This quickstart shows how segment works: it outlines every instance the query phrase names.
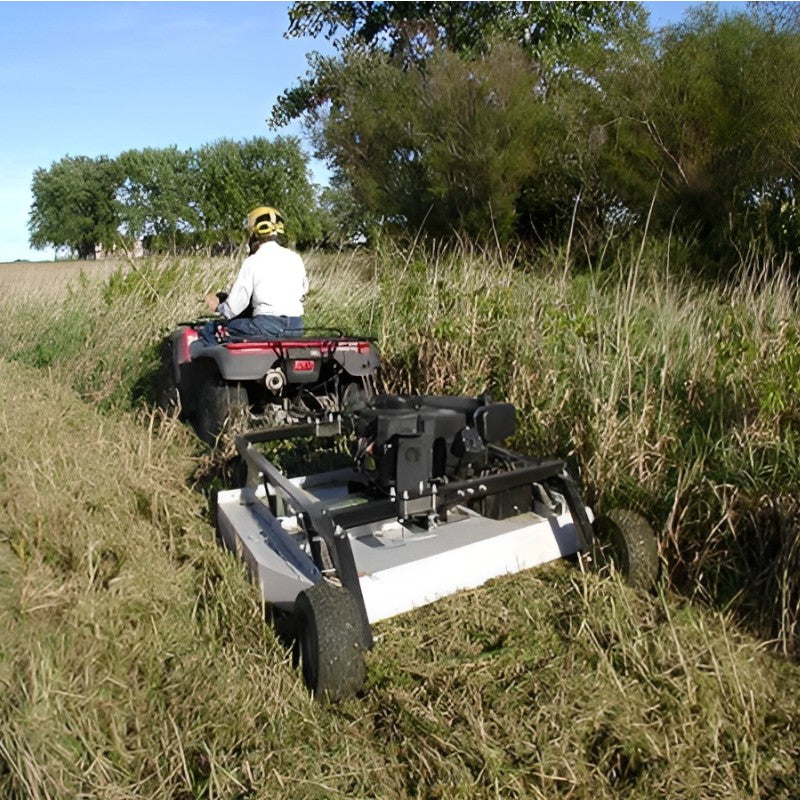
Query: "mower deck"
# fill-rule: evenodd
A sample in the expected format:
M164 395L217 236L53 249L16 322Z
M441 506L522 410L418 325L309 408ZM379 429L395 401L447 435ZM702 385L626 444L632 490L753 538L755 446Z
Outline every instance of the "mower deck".
M647 589L654 584L658 566L657 543L647 523L634 513L621 510L595 520L561 458L532 458L500 446L515 431L515 409L508 403L494 403L488 398L382 395L348 415L332 415L292 425L267 428L237 437L236 447L247 475L243 486L217 493L217 527L225 545L245 559L266 603L289 614L295 628L304 679L313 692L341 698L359 692L365 681L364 651L373 646L371 624L500 577L580 552L588 565L599 565L610 551L632 583ZM257 445L298 438L328 438L350 433L354 454L351 467L292 478L267 458Z
M546 516L531 511L501 520L488 519L469 509L458 506L450 512L450 520L429 530L391 518L352 527L347 534L369 623L389 618L462 590L476 588L491 579L523 570L576 553L581 548L570 513ZM293 518L276 518L254 493L238 489L218 494L218 524L224 542L247 562L266 602L290 611L298 594L323 579L305 545L305 537ZM360 502L359 496L347 494L347 485L327 483L304 487L305 478L292 480L313 499L331 502L337 497L346 504Z

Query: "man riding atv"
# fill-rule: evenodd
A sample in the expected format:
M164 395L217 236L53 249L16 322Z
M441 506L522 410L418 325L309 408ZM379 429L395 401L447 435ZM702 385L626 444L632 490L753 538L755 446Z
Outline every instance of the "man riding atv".
M279 243L285 234L283 217L276 208L261 205L248 213L245 224L248 234L249 256L244 260L229 294L208 294L205 299L209 310L221 315L222 319L209 321L201 331L202 340L211 345L229 339L254 338L278 338L286 335L303 336L303 299L308 290L308 280L304 264L300 255Z
M318 419L358 407L376 393L381 358L370 337L348 335L326 328L316 328L310 337L305 330L303 299L309 285L302 257L277 241L284 233L284 219L275 208L264 206L253 209L247 216L250 254L243 262L229 294L210 295L205 299L209 309L221 315L221 319L181 323L164 341L155 390L159 405L167 410L177 410L181 417L192 422L199 437L213 447L223 430L257 421L265 425L280 425L314 418Z

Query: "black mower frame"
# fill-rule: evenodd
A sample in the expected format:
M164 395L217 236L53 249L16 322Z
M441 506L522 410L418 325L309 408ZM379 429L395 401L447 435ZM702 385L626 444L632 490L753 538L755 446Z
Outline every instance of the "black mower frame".
M452 507L482 500L537 483L546 483L563 496L574 523L581 551L592 564L599 560L594 532L576 483L568 471L566 461L559 459L536 459L493 444L488 444L488 452L511 464L512 468L496 474L466 478L433 486L431 493L416 498L402 497L375 498L351 507L335 507L335 501L314 500L294 483L273 463L254 447L258 444L306 437L329 438L344 434L341 415L331 415L327 420L273 427L242 434L235 438L235 446L247 470L244 492L254 494L262 483L279 506L279 514L289 505L307 538L313 561L319 570L323 570L322 543L342 584L354 597L363 623L364 647L371 648L372 640L366 609L348 533L349 529L394 517L401 520L420 514L443 515ZM359 473L353 469L353 481L359 481Z

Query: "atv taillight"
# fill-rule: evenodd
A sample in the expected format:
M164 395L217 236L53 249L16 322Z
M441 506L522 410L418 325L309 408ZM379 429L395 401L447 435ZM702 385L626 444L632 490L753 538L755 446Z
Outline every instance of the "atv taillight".
M183 337L182 362L187 362L191 360L190 350L189 349L191 344L199 338L199 333L193 328L188 327L184 330Z
M292 366L293 370L300 372L313 371L315 367L315 362L312 360L296 360L292 362Z

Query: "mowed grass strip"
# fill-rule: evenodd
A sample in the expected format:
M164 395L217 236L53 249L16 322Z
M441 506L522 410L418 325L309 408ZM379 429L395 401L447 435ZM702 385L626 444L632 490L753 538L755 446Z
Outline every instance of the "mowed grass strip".
M195 796L194 759L207 759L205 748L234 748L240 737L255 735L267 704L292 697L305 706L308 701L275 638L266 635L261 609L237 562L217 548L204 497L187 487L193 441L182 427L168 425L157 437L147 419L113 420L100 414L45 374L9 363L0 392L0 495L4 509L2 639L4 681L0 779L2 797ZM217 733L227 729L232 738L220 746Z
M45 371L6 363L0 394L0 496L4 517L0 556L0 796L10 798L276 798L332 797L705 798L796 797L800 789L797 666L769 654L753 640L735 632L726 618L670 598L634 595L614 578L600 579L565 563L511 577L376 626L377 645L368 658L368 685L363 696L336 706L319 705L308 696L287 652L264 621L263 609L240 563L216 544L205 498L189 486L199 458L196 442L182 426L145 414L101 414Z

